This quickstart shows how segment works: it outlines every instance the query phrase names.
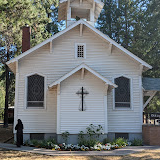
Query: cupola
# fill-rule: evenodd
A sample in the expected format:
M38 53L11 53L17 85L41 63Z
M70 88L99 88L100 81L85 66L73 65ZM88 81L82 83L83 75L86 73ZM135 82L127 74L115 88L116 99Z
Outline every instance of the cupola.
M93 26L97 20L100 13L104 5L100 0L60 0L59 5L58 15L58 19L59 21L64 20L66 20L66 27L67 27L76 21L76 20L83 19L85 20Z

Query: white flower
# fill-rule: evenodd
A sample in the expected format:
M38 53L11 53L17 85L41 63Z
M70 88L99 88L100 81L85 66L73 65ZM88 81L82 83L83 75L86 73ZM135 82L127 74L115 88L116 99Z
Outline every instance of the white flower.
M109 143L107 143L106 146L110 146L111 148L111 144Z
M106 146L106 150L110 150L112 148L110 146Z

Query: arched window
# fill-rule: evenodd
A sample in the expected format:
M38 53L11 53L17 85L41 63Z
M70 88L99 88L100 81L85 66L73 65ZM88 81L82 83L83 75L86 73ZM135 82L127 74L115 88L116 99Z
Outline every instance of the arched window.
M131 100L130 89L130 79L122 76L120 77L119 77L115 79L115 83L118 87L115 90L115 108L117 108L122 107L127 108L131 107L131 102L130 98Z
M33 74L35 75L28 76L27 79L27 107L44 107L44 77L37 74Z

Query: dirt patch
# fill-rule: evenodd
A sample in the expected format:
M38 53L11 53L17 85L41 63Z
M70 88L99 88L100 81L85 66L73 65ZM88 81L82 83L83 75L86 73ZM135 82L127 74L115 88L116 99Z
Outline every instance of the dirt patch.
M0 159L7 160L54 160L52 159L57 160L92 160L158 160L158 159L160 160L160 150L147 150L143 152L132 154L125 156L49 156L37 154L29 153L28 152L14 151L9 150L0 148Z
M0 124L0 142L3 143L5 142L11 138L12 138L10 141L7 142L12 143L13 143L13 138L12 139L13 136L13 125L9 125L9 127L7 128L3 128L3 124Z

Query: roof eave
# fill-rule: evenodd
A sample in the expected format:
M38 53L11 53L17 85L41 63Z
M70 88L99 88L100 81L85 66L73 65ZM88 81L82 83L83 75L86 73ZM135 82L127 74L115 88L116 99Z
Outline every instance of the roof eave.
M121 50L129 56L136 60L137 62L141 63L144 67L144 71L147 71L148 69L152 69L152 66L147 63L129 51L122 46L117 43L106 35L101 32L92 26L87 22L81 19L80 20L74 23L65 29L63 31L59 32L48 39L39 44L32 48L21 54L15 58L11 60L6 63L8 66L11 63L13 63L24 57L30 53L34 51L44 45L50 42L56 38L62 35L66 32L80 24L84 24L85 25L95 32L96 33L98 34L107 41L111 43L115 46Z
M55 86L59 84L64 80L72 75L78 71L83 68L87 70L94 75L103 81L108 85L109 85L113 88L117 88L118 86L110 81L108 80L97 72L92 69L87 65L83 63L81 64L66 74L54 82L49 85L48 87L49 89L54 87L52 86Z

